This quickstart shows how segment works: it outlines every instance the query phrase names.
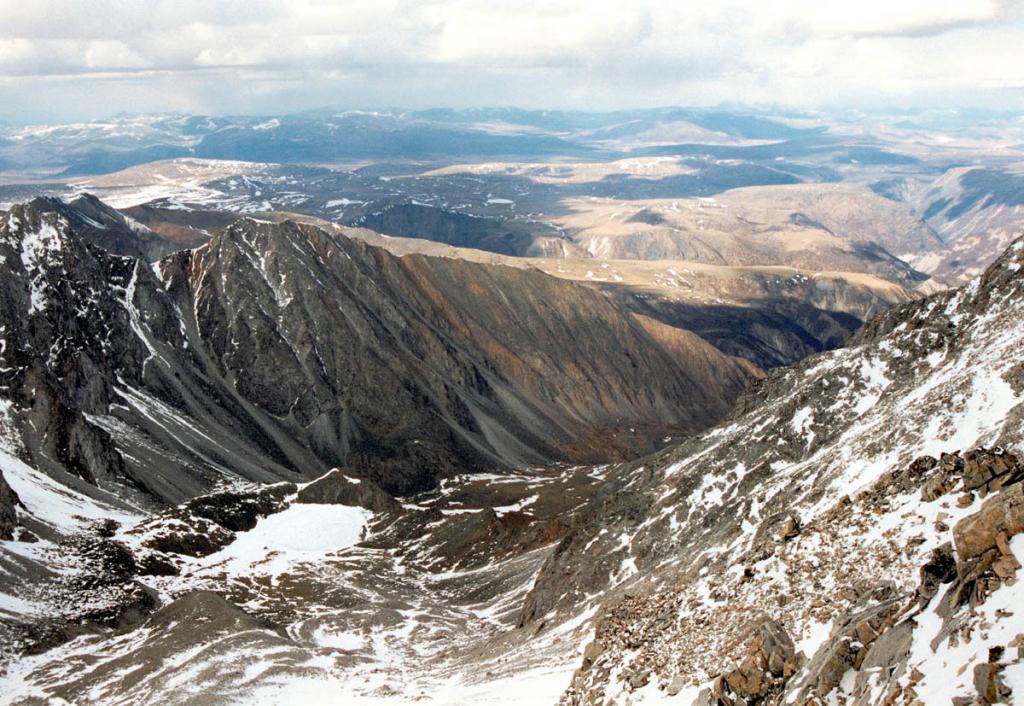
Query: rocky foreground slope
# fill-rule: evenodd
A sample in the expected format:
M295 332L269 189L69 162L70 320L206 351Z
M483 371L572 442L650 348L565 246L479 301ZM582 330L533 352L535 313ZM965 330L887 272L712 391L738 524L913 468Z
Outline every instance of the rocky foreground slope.
M1015 683L1023 694L1021 593L1015 577L1024 548L1020 495L1024 473L1018 455L1024 433L1024 241L1018 240L983 276L962 289L891 310L866 325L847 348L809 360L766 381L731 421L668 452L622 470L575 518L575 526L544 563L520 617L527 626L598 594L605 595L595 633L563 702L584 703L842 703L996 703Z
M340 463L398 493L424 490L451 473L568 460L584 461L620 457L655 448L664 436L705 428L721 417L758 369L720 353L691 333L634 316L593 290L533 272L426 257L400 257L313 226L242 219L196 250L180 251L152 265L91 246L59 202L43 200L12 208L0 221L0 253L7 275L0 284L0 397L21 458L66 483L83 481L133 503L177 502L239 479L261 482L309 479Z

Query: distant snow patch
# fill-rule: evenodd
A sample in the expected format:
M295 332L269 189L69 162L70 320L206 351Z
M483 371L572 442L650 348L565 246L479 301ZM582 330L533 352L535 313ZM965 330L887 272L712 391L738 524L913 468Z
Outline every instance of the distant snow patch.
M349 548L358 542L364 526L373 514L362 508L330 504L296 504L281 512L262 519L252 530L239 534L236 540L220 551L199 561L209 569L223 570L233 575L258 573L276 575L288 571L294 564L317 561L334 552Z
M325 208L332 208L340 206L344 206L357 204L361 204L366 203L361 201L356 201L346 198L336 199L330 200L325 203Z

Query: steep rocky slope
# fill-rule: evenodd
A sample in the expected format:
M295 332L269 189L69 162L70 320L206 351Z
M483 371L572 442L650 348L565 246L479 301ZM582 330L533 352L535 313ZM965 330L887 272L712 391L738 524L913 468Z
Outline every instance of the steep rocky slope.
M1004 448L1019 449L1024 436L1024 360L1022 340L1024 241L1018 241L981 277L965 288L891 310L867 324L847 347L771 375L728 422L671 450L611 474L607 486L573 517L573 528L546 561L520 615L523 626L550 621L603 593L605 598L595 634L564 701L568 703L882 703L911 703L918 693L926 704L961 695L970 703L993 703L992 694L1020 681L1022 666L1017 651L1024 625L1009 607L1022 599L1013 575L1021 557L1019 495L1024 469Z
M13 207L0 226L0 252L11 273L0 285L4 404L20 437L21 453L31 465L124 494L134 502L180 500L239 478L261 482L312 476L342 462L398 493L425 488L457 469L487 469L557 460L598 460L652 448L664 435L704 428L720 417L757 369L723 355L689 332L663 327L656 331L594 291L533 272L427 257L398 258L356 240L308 226L243 219L199 249L177 253L153 266L88 245L71 222L47 203Z
M534 268L558 278L581 282L604 290L631 311L694 332L725 353L744 358L765 369L795 363L808 355L840 346L863 321L892 306L925 295L872 275L853 272L818 272L782 267L732 267L684 261L607 260L599 258L510 257L478 250L449 246L426 240L385 236L367 229L342 227L316 218L296 214L264 213L259 217L277 221L293 219L340 232L400 255L419 253L518 268Z
M90 194L82 194L66 202L58 198L37 198L31 202L34 210L59 214L87 242L114 254L135 257L148 262L155 261L181 248L132 218L114 209Z
M888 704L1001 703L1022 691L1020 562L1023 546L1024 338L1024 241L1017 242L982 278L965 288L892 309L870 321L846 347L772 373L723 424L654 455L625 465L537 469L505 475L470 475L448 479L436 490L398 502L374 483L341 469L303 486L286 483L207 495L147 517L131 516L52 485L40 485L24 464L0 456L15 493L18 540L4 543L8 566L48 565L57 577L26 576L16 587L30 624L2 621L25 654L8 665L4 683L15 704L88 695L90 702L233 703L483 703L572 704ZM60 525L58 507L76 508L61 532L72 540L26 542L27 526ZM8 616L14 597L0 598ZM59 610L45 601L57 591Z

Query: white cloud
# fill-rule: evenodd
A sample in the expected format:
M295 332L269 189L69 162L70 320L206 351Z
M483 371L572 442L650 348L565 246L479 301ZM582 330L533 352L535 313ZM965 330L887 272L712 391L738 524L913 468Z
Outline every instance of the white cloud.
M675 1L519 0L513 3L482 0L382 0L371 2L312 0L90 0L0 0L0 104L31 104L41 113L60 110L62 91L84 95L80 109L160 109L161 103L185 103L210 112L250 111L269 112L326 104L385 105L433 105L509 104L592 107L735 101L814 105L870 99L911 102L946 92L950 100L980 100L985 91L998 91L1001 101L1024 85L1024 62L1018 61L1024 22L1018 0L869 0Z

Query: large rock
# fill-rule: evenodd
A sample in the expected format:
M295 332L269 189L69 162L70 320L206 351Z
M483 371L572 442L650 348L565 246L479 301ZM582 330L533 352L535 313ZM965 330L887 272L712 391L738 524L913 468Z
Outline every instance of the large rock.
M740 697L743 703L753 703L766 697L771 693L779 693L787 680L800 667L800 658L796 653L794 643L782 625L774 621L766 621L758 629L754 637L749 644L743 659L737 667L724 675L724 681L728 686L732 693Z
M951 582L957 577L957 571L956 560L953 554L951 544L947 542L934 550L930 558L920 569L920 583L917 593L918 603L921 608L927 605L932 598L937 594L941 585Z
M991 450L980 448L963 453L964 462L963 467L964 491L979 490L984 493L997 490L1003 485L1020 479L1021 465L1018 459L1015 455L1000 448Z
M959 559L965 561L978 557L1011 537L1024 531L1024 483L1016 483L1002 489L998 494L986 500L979 511L959 521L953 528L953 536Z

